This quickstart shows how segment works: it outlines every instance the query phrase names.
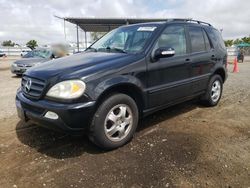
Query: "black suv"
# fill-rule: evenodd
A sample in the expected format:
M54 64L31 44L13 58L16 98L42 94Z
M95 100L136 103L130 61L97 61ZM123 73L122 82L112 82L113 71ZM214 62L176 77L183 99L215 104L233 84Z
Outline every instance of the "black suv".
M124 145L132 138L136 130L139 118L161 109L193 98L198 96L207 106L216 106L221 97L223 85L227 77L226 63L227 53L220 33L209 24L200 21L188 20L167 20L166 22L146 23L122 26L108 33L89 47L85 52L67 57L50 61L32 68L25 73L22 79L21 88L17 91L16 102L19 117L26 121L31 120L43 126L53 129L62 130L74 134L88 133L90 139L98 146L107 149L112 149Z

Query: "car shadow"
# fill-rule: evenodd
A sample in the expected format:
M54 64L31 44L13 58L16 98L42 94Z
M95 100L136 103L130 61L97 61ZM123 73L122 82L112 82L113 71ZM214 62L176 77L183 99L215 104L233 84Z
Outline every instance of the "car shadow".
M140 131L147 128L160 123L161 122L165 121L172 118L182 114L184 114L198 107L201 108L204 106L200 105L198 99L192 99L194 100L187 101L183 103L178 104L162 110L156 112L142 119L141 120L138 127L138 131Z
M85 153L96 154L100 154L106 152L97 147L91 143L86 135L82 136L73 136L65 134L60 132L56 132L36 125L31 123L26 123L19 121L16 126L16 133L17 137L21 143L35 149L39 152L58 159L70 158L79 156ZM198 107L197 101L189 101L157 112L153 114L148 116L140 121L138 130L137 131L139 134L144 128L152 127L157 124L182 114L190 111Z
M20 79L22 78L22 75L15 75L11 76L11 78Z

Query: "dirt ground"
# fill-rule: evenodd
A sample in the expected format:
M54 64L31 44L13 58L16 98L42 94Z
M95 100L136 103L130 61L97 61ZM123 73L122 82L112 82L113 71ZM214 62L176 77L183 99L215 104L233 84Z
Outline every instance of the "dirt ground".
M233 66L229 65L229 77L224 87L224 94L218 106L213 108L204 108L195 100L181 104L153 114L140 122L140 127L132 141L125 146L116 150L108 152L103 152L89 142L86 137L74 137L44 129L33 124L20 122L17 116L15 108L15 93L20 84L20 78L11 75L9 67L12 60L0 60L0 183L0 187L6 188L11 187L135 187L244 187L250 187L250 61L239 65L240 73L232 73Z

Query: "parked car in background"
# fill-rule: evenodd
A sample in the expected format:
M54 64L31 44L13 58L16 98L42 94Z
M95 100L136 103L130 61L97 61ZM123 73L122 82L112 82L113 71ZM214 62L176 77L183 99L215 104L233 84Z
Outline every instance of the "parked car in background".
M0 51L0 57L6 57L7 55L2 51Z
M22 50L20 56L21 54L21 58L22 57L27 54L27 53L31 51L32 50Z
M235 46L231 47L229 47L227 48L228 62L233 62L236 57L238 62L240 62L240 60L243 64L244 59L244 55L242 51L240 50L241 49Z
M28 69L32 67L40 64L50 60L54 58L54 56L51 50L45 49L37 49L33 50L24 55L23 58L20 59L12 63L11 70L12 73L17 75L20 76Z
M42 126L63 131L74 134L88 133L90 140L100 147L106 149L112 149L122 146L132 139L137 127L139 118L178 103L197 97L207 106L216 106L222 97L223 85L227 78L227 55L224 42L219 31L209 24L200 21L188 22L191 20L172 20L167 22L145 23L123 26L108 33L88 48L82 53L47 62L37 67L32 68L23 74L21 85L17 92L16 99L16 105L19 117L25 121L31 120Z
M230 56L237 56L237 50L238 52L237 47L227 47L227 55Z

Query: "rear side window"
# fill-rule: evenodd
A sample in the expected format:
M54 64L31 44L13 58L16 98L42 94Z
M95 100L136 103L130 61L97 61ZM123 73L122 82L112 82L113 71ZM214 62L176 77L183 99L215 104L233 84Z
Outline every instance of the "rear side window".
M205 31L203 29L203 32L205 43L206 50L209 51L211 48L211 46L207 35Z
M214 47L225 48L225 45L221 35L219 31L215 29L211 28L209 29L208 30L208 35L209 37L212 41Z
M193 53L195 52L199 52L206 51L205 41L204 40L202 28L198 27L189 27L189 33L191 41L191 48Z
M217 30L213 29L215 33L216 37L217 36L219 44L221 48L225 48L225 44L220 32Z
M181 55L186 54L186 43L185 30L183 26L173 25L166 27L166 28L163 32L158 39L154 48L155 49L162 47L169 47L174 48L175 52L175 55Z

